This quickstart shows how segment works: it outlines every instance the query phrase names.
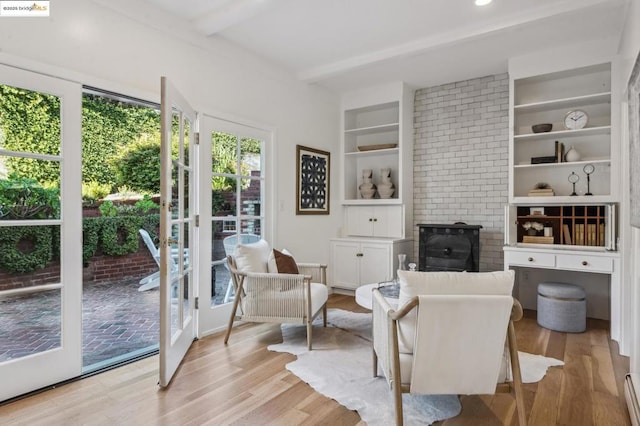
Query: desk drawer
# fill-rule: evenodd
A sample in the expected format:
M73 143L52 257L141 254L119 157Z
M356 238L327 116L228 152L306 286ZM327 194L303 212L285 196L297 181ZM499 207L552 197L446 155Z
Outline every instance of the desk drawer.
M508 254L509 258L509 264L514 265L532 267L555 267L555 255L550 253L528 252L512 252Z
M561 269L567 269L578 270L588 272L594 272L609 273L613 272L613 259L608 257L602 257L586 255L569 255L557 254L557 267Z

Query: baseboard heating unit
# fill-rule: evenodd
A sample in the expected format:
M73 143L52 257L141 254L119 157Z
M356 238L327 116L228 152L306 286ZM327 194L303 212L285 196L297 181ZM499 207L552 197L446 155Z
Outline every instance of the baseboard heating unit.
M632 426L640 426L640 374L633 373L627 375L625 380L624 391Z

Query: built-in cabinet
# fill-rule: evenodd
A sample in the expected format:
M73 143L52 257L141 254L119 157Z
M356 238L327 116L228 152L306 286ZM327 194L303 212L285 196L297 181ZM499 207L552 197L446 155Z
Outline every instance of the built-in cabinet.
M361 285L386 281L394 278L399 265L398 255L408 253L412 245L412 241L404 239L344 238L331 239L331 256L332 274L331 287L349 290L354 290Z
M393 238L404 238L404 205L393 205L391 206L345 206L345 223L347 235L355 236Z
M406 254L409 260L413 260L412 243L406 237L412 234L413 214L413 188L412 184L413 164L413 103L414 91L405 84L398 82L348 93L342 97L342 131L340 161L340 187L344 218L339 238L331 240L331 252L330 285L337 288L354 289L362 284L383 281L394 277L398 263L397 254ZM394 186L394 192L390 196L381 191L369 198L360 191L360 186L364 183L363 170L371 170L371 182L377 187L383 183L382 170L390 170L391 182Z

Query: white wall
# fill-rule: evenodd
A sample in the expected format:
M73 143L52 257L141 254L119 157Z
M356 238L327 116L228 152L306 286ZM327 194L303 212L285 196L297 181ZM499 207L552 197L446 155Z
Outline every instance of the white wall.
M631 372L640 372L640 267L638 266L640 257L640 230L630 227L628 223L629 219L629 212L627 209L622 225L622 231L632 236L626 240L627 255L624 260L626 265L624 279L630 289L630 316L629 320L630 334L632 336L630 366ZM640 0L631 0L629 6L619 52L621 60L620 79L622 83L621 91L625 89L637 58L640 53L640 27L638 23L640 19ZM628 199L629 189L629 171L627 166L623 180L623 190ZM624 132L622 142L625 152L629 152L628 132ZM640 164L636 162L632 167L639 168ZM629 122L623 120L624 126ZM627 155L624 160L628 161ZM621 95L626 96L626 92Z
M160 75L167 75L197 110L228 118L235 118L269 128L275 135L274 179L276 183L274 196L269 199L277 232L272 238L275 245L287 247L302 260L329 261L328 237L336 235L341 217L338 205L338 166L332 167L331 180L334 184L331 193L332 214L328 216L295 216L295 144L301 144L329 151L338 159L339 135L339 103L337 97L323 89L298 82L284 70L214 38L206 38L188 32L188 28L167 15L145 7L143 2L69 0L51 1L51 16L47 18L3 18L0 27L0 62L54 75L98 87L159 102ZM137 18L132 19L119 12L123 6L131 9Z

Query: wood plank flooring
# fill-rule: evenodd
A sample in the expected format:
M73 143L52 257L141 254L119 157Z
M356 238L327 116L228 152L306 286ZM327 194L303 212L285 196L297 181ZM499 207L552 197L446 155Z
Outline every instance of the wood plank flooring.
M123 367L0 406L0 425L68 425L72 424L159 425L363 425L358 414L319 394L286 370L285 365L296 358L292 355L267 351L267 345L282 341L279 325L246 324L233 331L228 347L224 345L222 335L210 336L195 342L169 388L162 390L157 387L157 357L152 357ZM610 341L607 321L588 320L588 332L579 334L569 334L554 332L538 327L535 320L535 312L526 312L525 318L516 324L519 350L564 359L565 368L552 368L540 383L524 385L524 397L529 425L630 425L622 389L623 378L628 369L628 359L618 355L617 343ZM442 422L444 426L461 425L516 425L513 399L508 393L489 396L461 396L463 411L459 416ZM329 307L367 312L355 304L353 296L331 295Z

